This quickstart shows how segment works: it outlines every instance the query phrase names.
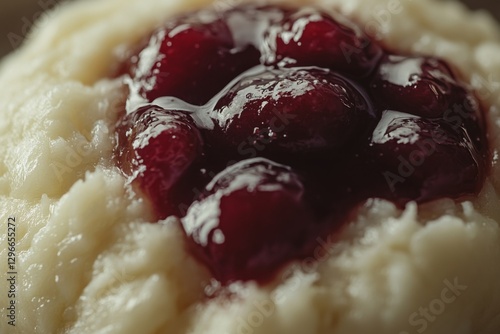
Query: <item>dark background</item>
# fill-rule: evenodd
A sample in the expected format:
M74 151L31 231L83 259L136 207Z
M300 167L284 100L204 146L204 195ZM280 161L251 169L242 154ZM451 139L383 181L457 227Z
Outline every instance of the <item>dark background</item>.
M44 11L53 7L62 0L0 0L0 57L8 53L18 46L28 30L33 24L37 17L41 15ZM468 4L469 7L474 9L485 8L489 10L500 20L500 0L460 0Z

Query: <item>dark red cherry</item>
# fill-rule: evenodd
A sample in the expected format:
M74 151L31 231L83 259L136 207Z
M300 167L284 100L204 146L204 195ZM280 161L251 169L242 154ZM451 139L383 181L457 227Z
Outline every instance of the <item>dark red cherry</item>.
M362 76L371 72L376 65L383 52L380 46L369 39L359 28L344 17L330 15L313 8L305 8L300 10L292 11L285 16L283 20L272 25L268 32L264 50L265 62L269 64L287 63L291 66L318 66L358 76Z
M203 11L192 16L188 16L171 21L167 25L156 30L152 35L147 46L136 56L135 63L132 67L132 74L136 87L141 95L152 101L158 97L171 96L179 98L192 104L200 105L205 103L237 75L247 69L259 63L260 54L254 47L247 44L243 45L236 45L233 36L226 23L213 11Z
M153 203L156 210L163 217L179 214L179 205L183 203L189 195L189 187L189 180L185 180L190 168L199 157L202 151L202 140L198 130L189 116L181 112L166 110L156 106L147 106L139 109L123 118L117 126L118 140L118 150L117 155L121 166L125 173L131 176Z
M201 259L207 263L217 279L223 282L238 280L261 279L268 277L296 254L304 244L308 230L311 226L310 219L303 199L304 189L299 177L289 168L262 158L243 160L217 175L207 187L203 198L192 205L186 217L182 220L184 229L194 245L195 251Z
M442 60L430 57L410 57L395 55L387 55L382 61L375 74L370 87L372 94L382 107L395 110L399 110L419 116L431 118L443 118L447 110L451 110L455 104L462 105L467 102L468 95L464 87L457 82L453 73L449 66Z
M481 150L485 143L483 131L483 122L481 108L474 95L469 92L464 85L458 82L451 68L442 60L431 57L411 57L392 55L386 55L377 70L370 86L371 93L378 105L382 108L397 110L428 118L440 118L459 132L464 130L468 133L477 149Z
M241 150L248 146L253 146L258 149L262 148L271 153L302 153L340 149L360 135L375 118L370 102L362 88L343 76L327 70L319 69L285 68L273 70L251 70L229 89L219 101L212 116L222 136L221 145L228 144Z
M387 189L385 196L399 203L404 203L410 200L414 200L422 202L449 196L451 194L456 197L477 192L479 185L477 181L482 178L482 167L479 156L470 138L465 131L453 129L450 125L441 120L434 120L394 111L385 111L380 122L374 130L370 150L371 163L377 166L375 170L378 175L385 183L383 188Z

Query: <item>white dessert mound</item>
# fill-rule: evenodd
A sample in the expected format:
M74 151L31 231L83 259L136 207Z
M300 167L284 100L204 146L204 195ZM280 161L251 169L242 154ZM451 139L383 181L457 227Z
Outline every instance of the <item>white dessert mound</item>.
M204 6L210 1L156 0L89 0L62 6L43 21L24 47L4 61L0 69L0 218L4 230L0 234L0 260L4 272L11 271L6 262L15 255L15 285L5 279L0 280L0 333L93 333L266 334L271 333L306 334L407 333L446 334L496 334L500 332L500 215L499 208L500 172L495 154L492 172L481 195L475 201L456 204L447 200L417 208L412 203L403 213L387 202L372 200L366 203L340 243L329 245L329 239L319 240L314 256L290 267L270 286L260 287L250 283L233 285L234 297L205 300L202 295L211 282L208 273L184 251L183 239L176 221L148 225L151 216L147 205L126 183L111 161L114 134L112 127L123 99L118 80L103 79L116 61L117 51L132 44L167 17L185 9ZM458 66L483 102L488 112L491 146L499 149L500 38L497 24L486 13L470 13L460 5L427 0L317 0L326 9L338 9L359 22L366 32L397 49L441 56ZM15 218L15 243L9 249L8 218ZM226 1L218 6L230 6L235 1Z

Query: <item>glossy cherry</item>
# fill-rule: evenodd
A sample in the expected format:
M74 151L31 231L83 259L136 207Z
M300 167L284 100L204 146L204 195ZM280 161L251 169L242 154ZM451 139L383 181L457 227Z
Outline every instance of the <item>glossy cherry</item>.
M194 242L197 255L208 264L218 278L224 282L240 279L264 279L274 272L304 245L311 225L311 218L304 203L304 188L299 178L290 168L262 158L257 158L241 161L220 173L208 184L202 197L192 205L182 222L187 234Z
M385 189L386 197L398 203L403 203L413 200L423 202L442 197L446 197L451 193L459 196L474 193L480 190L478 182L483 172L481 158L468 135L461 128L455 129L445 121L423 118L409 114L392 111L385 111L371 139L369 154L370 164L377 166L378 176L382 179L381 190Z
M316 66L330 69L358 76L364 76L372 71L383 53L381 47L369 39L360 28L345 18L335 13L327 14L311 7L289 12L281 20L274 23L268 30L265 42L264 56L267 64L282 64L286 66Z
M189 103L199 105L204 104L237 75L247 69L258 64L259 60L259 53L252 45L236 45L227 23L212 12L204 11L193 16L181 17L156 30L151 36L147 45L135 58L131 71L137 88L141 95L151 101L161 96L173 96L184 100Z
M355 141L357 136L376 118L371 103L363 89L341 75L327 70L300 68L258 71L242 78L231 87L218 102L212 114L221 138L220 145L229 144L236 148L241 148L248 142L264 146L266 154L281 153L310 153L343 148L347 143Z
M124 117L117 126L118 147L117 154L121 168L135 181L151 200L158 211L164 216L179 215L179 206L189 199L189 190L184 189L191 168L201 155L203 144L199 131L189 116L179 111L165 110L157 106L141 108Z
M377 70L370 86L373 95L379 103L389 109L400 110L419 116L431 118L442 118L447 110L453 107L455 103L462 104L467 94L465 90L456 80L451 68L442 60L430 57L410 57L394 55L386 55Z

